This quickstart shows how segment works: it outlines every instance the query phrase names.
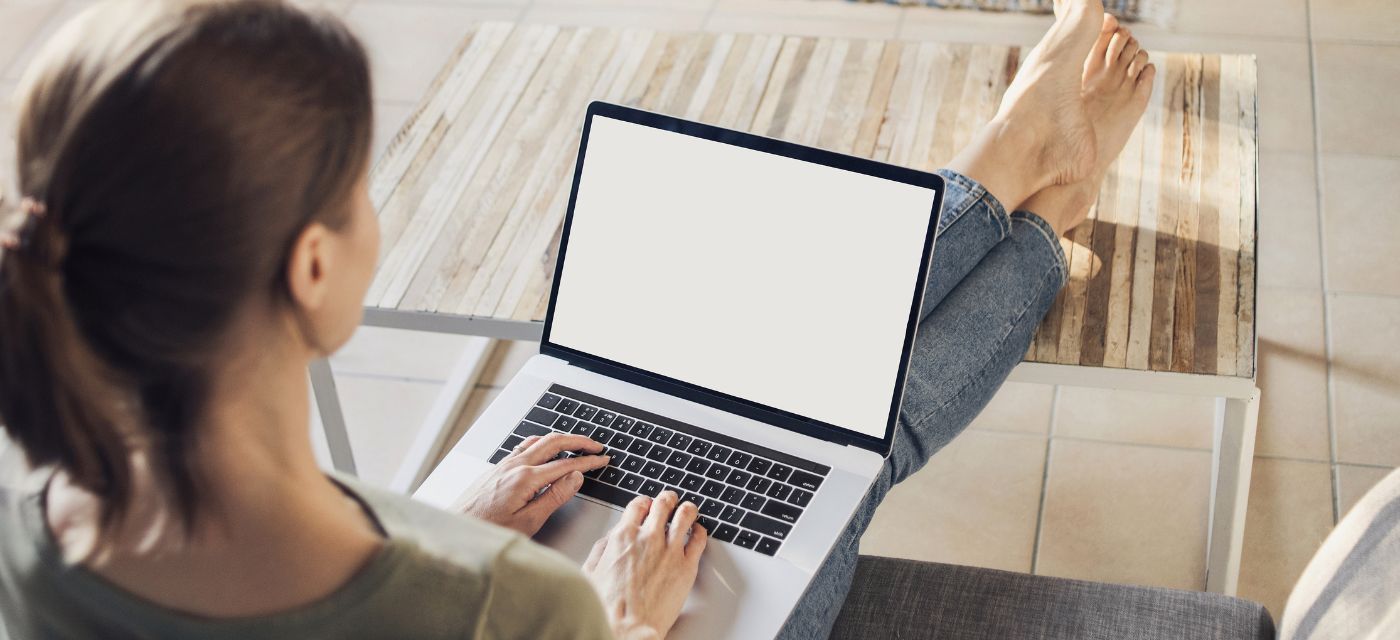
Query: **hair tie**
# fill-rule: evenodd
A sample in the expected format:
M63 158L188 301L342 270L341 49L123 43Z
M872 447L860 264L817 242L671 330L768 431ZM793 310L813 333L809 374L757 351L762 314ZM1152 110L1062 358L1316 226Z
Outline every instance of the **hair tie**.
M46 205L34 198L27 196L20 201L20 212L24 218L16 230L0 232L0 247L7 249L16 249L21 248L27 239L29 227L36 219L41 218L47 213Z

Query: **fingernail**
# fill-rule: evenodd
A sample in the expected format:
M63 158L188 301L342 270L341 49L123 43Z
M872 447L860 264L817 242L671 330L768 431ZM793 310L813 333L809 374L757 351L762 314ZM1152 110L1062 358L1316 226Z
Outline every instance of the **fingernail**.
M572 471L569 476L569 480L571 484L581 484L583 480L583 477L581 473L577 471Z

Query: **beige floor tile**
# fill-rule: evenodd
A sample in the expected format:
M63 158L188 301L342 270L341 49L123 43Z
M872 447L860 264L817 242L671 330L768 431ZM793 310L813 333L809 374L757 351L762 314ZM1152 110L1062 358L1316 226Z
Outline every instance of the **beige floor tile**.
M970 425L972 429L1027 433L1045 435L1049 429L1055 388L1049 385L1008 382L998 391L989 404Z
M346 375L338 375L336 381L360 478L383 487L391 481L398 467L442 388L441 384Z
M1245 531L1245 538L1239 589L1239 596L1264 604L1276 620L1281 618L1284 606L1295 582L1332 527L1332 501L1329 465L1325 463L1256 458L1253 470Z
M41 36L46 36L51 32L44 27L58 9L60 3L48 0L0 2L0 72L6 80L17 80L22 73L31 51L42 41Z
M1389 466L1400 466L1400 358L1395 357L1400 351L1400 298L1332 294L1329 300L1333 360L1331 366L1334 400L1334 424L1337 442L1337 460L1341 462Z
M480 385L497 389L505 387L531 357L539 353L539 343L530 341L499 341L487 362L478 381Z
M523 18L525 22L576 26L631 27L654 29L692 31L701 30L709 10L664 4L657 6L642 3L620 4L609 4L600 7L586 6L578 3L545 4L540 2L528 9Z
M838 2L813 3L808 0L720 0L705 25L706 30L718 32L753 32L813 36L884 39L894 38L899 26L901 10L895 6L883 4L854 4Z
M1400 216L1394 215L1394 203L1400 200L1400 158L1324 154L1322 158L1323 184L1323 217L1327 247L1327 286L1330 291L1400 295L1400 262L1394 258L1400 250ZM1392 134L1400 138L1400 132Z
M1311 61L1306 43L1255 38L1218 36L1197 36L1173 34L1142 34L1140 39L1150 51L1169 51L1255 54L1258 66L1258 125L1261 151L1284 151L1311 152L1314 147Z
M1361 498L1382 479L1395 470L1393 468L1361 466L1351 465L1338 465L1337 470L1338 475L1337 479L1339 499L1339 515L1344 518Z
M1392 0L1311 0L1312 37L1318 40L1348 40L1400 42L1400 4Z
M404 103L380 101L375 104L375 118L371 156L373 160L377 161L407 119L413 112L415 108L415 103Z
M1400 101L1395 100L1395 87L1400 86L1400 46L1363 45L1319 43L1314 46L1316 61L1318 118L1322 151L1400 156L1400 132L1395 125L1400 119Z
M1026 572L1030 570L1046 443L1044 437L973 431L960 436L930 461L929 465L897 487L887 496L861 542L861 553Z
M1111 582L1200 590L1204 587L1206 532L1210 482L1210 452L1067 440L1053 439L1037 563L1038 574Z
M1265 152L1260 155L1259 175L1258 238L1258 279L1262 286L1321 288L1322 284L1317 196L1318 184L1313 154L1278 152Z
M350 342L331 358L332 369L337 373L441 382L447 379L464 350L473 342L488 340L484 338L376 327L360 327Z
M1178 0L1174 15L1167 27L1144 23L1129 26L1140 35L1163 33L1176 34L1239 36L1282 38L1305 41L1308 35L1306 0Z
M1327 379L1323 305L1321 292L1264 287L1258 291L1257 317L1259 330L1258 383L1262 394L1255 454L1326 461L1330 459L1330 440L1328 428Z
M474 388L464 404L461 412L453 423L452 427L443 440L443 444L434 459L432 466L435 467L475 422L500 393L500 389L495 389L482 386Z
M1056 409L1054 435L1114 442L1201 449L1211 449L1216 400L1212 398L1181 395L1062 386Z
M516 20L521 14L521 7L506 5L459 5L428 3L387 3L362 1L353 6L348 14L348 22L365 43L370 53L375 84L376 99L412 104L420 98L465 33L473 24L493 20Z

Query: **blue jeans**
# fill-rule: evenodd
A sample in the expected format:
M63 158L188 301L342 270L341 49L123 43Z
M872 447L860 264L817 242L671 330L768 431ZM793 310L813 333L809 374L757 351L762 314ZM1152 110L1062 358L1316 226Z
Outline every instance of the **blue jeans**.
M948 185L921 316L891 455L781 632L780 638L809 639L827 637L850 587L858 557L859 541L888 490L923 467L929 458L960 434L985 406L1026 353L1035 330L1066 280L1066 261L1056 235L1047 222L1032 213L1020 211L1010 214L978 183L953 171L941 170Z

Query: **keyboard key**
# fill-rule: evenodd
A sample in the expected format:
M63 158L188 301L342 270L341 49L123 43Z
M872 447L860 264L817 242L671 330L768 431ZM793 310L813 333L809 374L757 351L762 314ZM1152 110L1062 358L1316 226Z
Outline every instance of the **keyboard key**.
M668 442L673 432L663 428L658 427L653 429L647 439L655 443L664 444Z
M636 456L630 456L619 466L625 470L634 473L640 472L644 465L645 461L643 458Z
M734 540L735 544L745 548L751 549L755 548L760 538L760 536L751 531L741 531Z
M761 509L762 505L768 500L763 496L756 493L747 493L743 499L741 505L743 508L756 511Z
M766 493L773 482L763 477L755 476L750 481L747 487L750 491L761 493Z
M721 513L724 509L725 505L719 501L714 499L707 499L700 507L700 514L711 517L719 517Z
M723 481L728 477L730 469L722 464L712 464L712 465L705 475L709 478L714 480Z
M703 474L709 469L710 462L702 458L697 457L692 459L686 467L686 470L693 473Z
M616 417L615 413L604 410L599 410L591 419L590 421L601 426L611 426L613 421Z
M730 484L737 487L745 487L751 478L752 477L750 473L737 469L730 472L726 480Z
M663 465L653 461L647 461L643 467L641 472L646 478L659 479L665 468Z
M739 532L738 528L728 524L723 524L712 534L715 538L724 542L732 542Z
M655 445L645 454L648 459L658 462L665 462L668 458L671 452L669 448L659 445Z
M667 464L671 465L671 466L684 468L691 461L691 456L679 450L674 450L667 460Z
M595 427L591 423L584 421L580 421L570 417L569 419L574 421L574 423L570 430L572 433L586 436L592 433Z
M689 492L694 492L699 490L704 484L704 480L702 477L691 474L687 474L681 481L679 484L685 490Z
M701 456L706 455L711 447L711 443L698 439L693 441L687 449L688 452L694 455Z
M680 470L672 468L669 468L664 470L661 481L671 486L680 485L685 476L684 472Z
M578 492L583 495L595 498L619 507L626 507L629 502L636 497L634 493L590 479L586 479Z
M757 551L766 555L774 556L781 543L765 537L761 538L756 548Z
M508 450L512 450L524 440L521 436L512 434L500 445L500 448Z
M704 527L706 531L712 532L719 526L719 522L713 517L701 515L702 516L697 517L696 524Z
M576 417L585 421L590 421L597 411L596 407L581 404L577 410L572 414Z
M741 523L741 526L780 540L784 540L793 526L755 513L747 513Z
M649 442L639 439L634 439L632 443L627 448L627 452L638 455L644 455L652 446Z
M572 415L581 404L573 399L563 398L555 409L563 414Z
M676 433L671 438L668 444L672 447L677 449L684 450L690 445L692 439L690 436L680 433Z
M493 453L489 459L490 464L495 464L499 462L511 452L505 449L499 449Z
M614 428L620 431L631 433L636 423L634 419L624 416L618 416L613 425Z
M791 494L787 499L787 501L800 507L806 507L812 497L812 493L799 489L794 489Z
M780 483L774 483L766 493L767 496L779 500L783 500L787 498L792 488L788 485Z
M625 477L624 472L616 467L608 466L600 477L599 479L603 482L610 484L616 484Z
M643 482L643 478L634 474L628 473L619 484L620 487L632 491L639 491Z
M792 468L785 465L775 463L766 475L769 478L781 482L787 481L792 470Z
M735 451L730 456L727 463L731 466L742 469L750 462L753 457L749 454L741 451Z
M763 508L761 512L766 515L770 516L789 523L795 522L802 513L802 509L777 500L770 500Z
M634 440L633 437L625 433L618 431L614 437L608 442L609 446L620 449L626 450L627 447L631 445Z
M741 489L732 486L726 488L722 494L720 499L727 504L738 505L744 498L745 492Z
M554 429L565 432L572 432L577 423L576 419L570 416L565 415L561 415L553 426Z
M697 509L706 499L704 496L694 492L685 492L679 495L679 503L689 502L697 506Z
M699 491L705 496L713 498L720 496L725 486L717 482L712 480L705 482Z
M590 435L589 437L595 441L607 445L614 434L614 432L603 427L596 427Z
M561 397L551 393L545 393L537 403L537 406L543 407L547 409L553 409L557 406L561 399Z
M729 523L736 524L740 522L744 514L743 510L733 506L725 506L725 507L719 517L722 520Z
M537 435L543 436L551 432L548 428L531 422L521 422L514 430L515 434L522 436L522 438Z
M761 458L755 457L748 463L748 470L758 475L765 475L771 466L771 461Z
M607 467L599 467L583 472L583 476L586 478L592 478L596 479L601 477L602 474Z
M651 497L654 497L658 496L665 486L655 480L646 480L641 487L641 494Z
M793 470L787 482L797 487L811 491L815 491L820 485L822 481L822 477L800 470Z
M726 462L732 450L722 446L715 445L711 448L710 452L705 455L707 459L718 462Z
M639 438L647 438L653 428L653 425L643 422L636 422L632 430L633 435Z

